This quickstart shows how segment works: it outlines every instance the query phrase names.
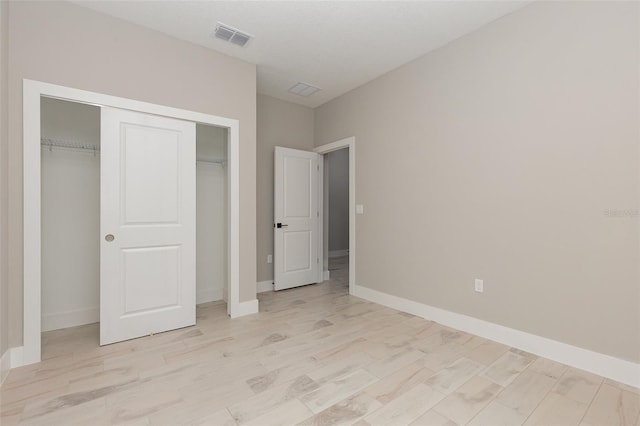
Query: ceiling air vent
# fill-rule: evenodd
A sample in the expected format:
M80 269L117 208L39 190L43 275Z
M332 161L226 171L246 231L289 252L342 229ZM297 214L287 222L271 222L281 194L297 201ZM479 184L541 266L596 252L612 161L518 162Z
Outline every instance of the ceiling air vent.
M300 96L307 97L321 90L321 89L302 82L298 82L288 90L289 92Z
M218 22L213 35L217 38L237 45L243 48L251 38L252 36L248 34L244 33L237 29L229 26L225 24Z

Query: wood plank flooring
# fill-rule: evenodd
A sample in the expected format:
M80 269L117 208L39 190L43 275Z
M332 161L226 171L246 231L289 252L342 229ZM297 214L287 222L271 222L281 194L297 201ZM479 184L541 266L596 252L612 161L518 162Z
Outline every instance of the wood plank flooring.
M321 284L283 291L260 294L260 314L229 320L224 303L216 302L198 306L196 326L99 348L97 324L43 333L43 362L12 370L0 391L0 425L5 426L17 424L50 425L297 425L456 425L640 425L640 390L576 369L347 295L346 258L332 259L333 279Z

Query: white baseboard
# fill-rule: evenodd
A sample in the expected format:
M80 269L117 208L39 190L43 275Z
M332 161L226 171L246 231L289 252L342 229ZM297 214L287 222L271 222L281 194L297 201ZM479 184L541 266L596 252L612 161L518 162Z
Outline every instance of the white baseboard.
M557 341L468 316L434 307L360 286L353 285L353 294L358 297L395 309L428 319L453 328L495 341L527 352L587 371L636 387L640 387L640 364L635 363Z
M72 311L63 312L52 314L42 314L42 332L59 329L94 323L99 321L100 316L99 311L99 307L95 307L91 308L83 309Z
M349 254L349 249L343 249L341 250L333 250L328 252L328 257L331 258L340 257L345 256Z
M23 354L24 346L19 346L21 347L16 347L7 349L4 354L0 358L0 386L2 384L8 375L10 370L14 368L19 367L30 363L32 362L25 362Z
M323 273L323 280L325 281L330 280L330 271L328 270L324 270Z
M237 311L231 313L231 318L235 318L239 317L253 314L258 313L259 307L259 303L257 299L238 303Z
M15 368L18 367L32 363L32 361L26 362L25 361L23 351L24 353L24 346L21 346L17 347L11 348L11 368Z
M222 300L223 298L223 289L209 289L205 290L197 291L196 298L196 304L200 304L205 303Z
M9 371L11 368L11 349L7 349L4 353L0 358L0 387L8 375Z
M256 292L259 293L273 291L273 280L265 280L267 281L263 281L257 282L256 287Z

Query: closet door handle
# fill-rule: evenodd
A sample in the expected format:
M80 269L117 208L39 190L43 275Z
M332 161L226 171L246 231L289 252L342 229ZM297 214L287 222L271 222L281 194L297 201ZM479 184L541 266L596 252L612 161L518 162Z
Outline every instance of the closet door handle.
M112 234L108 234L105 236L105 240L108 242L112 242L114 239L114 235Z

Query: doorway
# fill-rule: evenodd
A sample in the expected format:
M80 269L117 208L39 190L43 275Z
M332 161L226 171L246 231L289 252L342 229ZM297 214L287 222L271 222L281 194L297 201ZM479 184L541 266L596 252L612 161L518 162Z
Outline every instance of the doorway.
M349 148L344 148L324 154L325 174L324 194L325 232L325 243L328 248L328 272L332 280L343 283L348 286L349 233Z
M323 262L324 278L328 279L331 274L329 269L331 264L337 263L341 260L348 263L348 279L349 293L353 294L356 283L356 272L355 267L356 253L356 150L355 137L350 137L315 148L314 152L323 155L327 160L327 154L340 151L342 152L331 157L339 158L333 162L347 162L346 175L340 174L333 176L338 180L348 180L348 188L341 188L348 191L348 207L341 206L341 211L348 210L348 217L347 224L344 223L344 218L340 218L341 223L340 228L334 230L334 251L330 250L332 239L330 235L332 231L330 220L330 167L327 163L332 160L325 161L323 181L322 201L323 207L323 219L321 223L322 230ZM348 231L348 241L340 240L344 235L346 227ZM340 202L344 202L344 193L338 195ZM345 245L346 248L337 249L336 247ZM344 164L340 168L344 174ZM329 260L332 253L334 257Z
M42 270L41 199L41 143L40 102L42 97L53 98L82 103L122 109L220 127L227 129L227 192L228 196L227 211L228 229L227 234L227 288L228 300L227 309L230 316L234 317L242 315L239 299L239 148L239 122L235 120L101 94L34 81L24 80L23 126L24 150L23 162L24 172L24 202L23 206L24 234L24 304L23 308L24 330L24 345L17 354L16 365L24 365L40 361L41 355L41 274Z

